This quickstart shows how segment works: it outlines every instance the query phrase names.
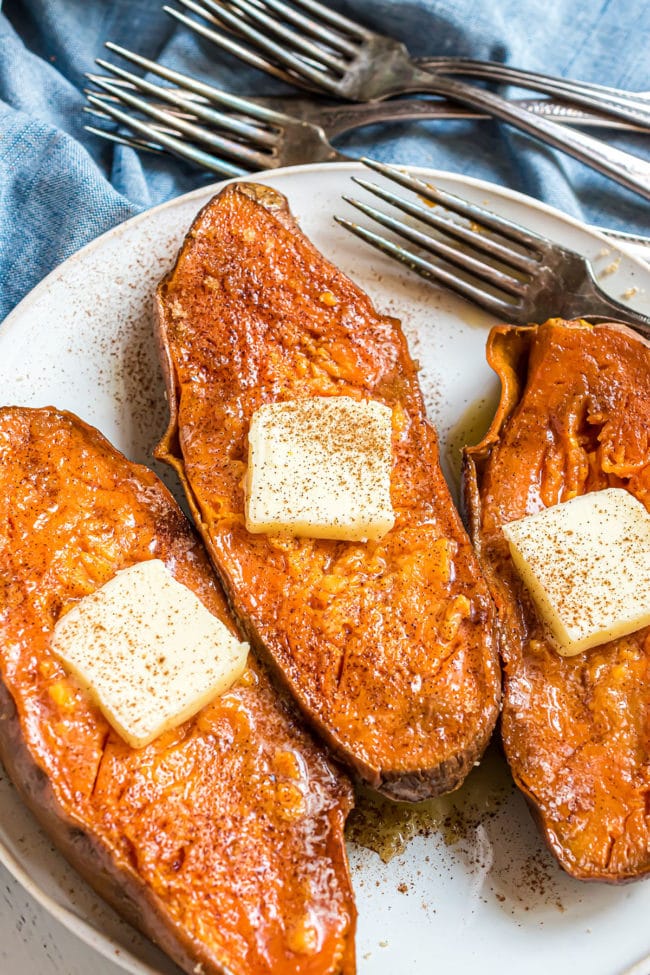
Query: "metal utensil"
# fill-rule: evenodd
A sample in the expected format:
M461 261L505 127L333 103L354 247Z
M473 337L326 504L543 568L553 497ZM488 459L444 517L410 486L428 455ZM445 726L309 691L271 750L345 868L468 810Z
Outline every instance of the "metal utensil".
M357 200L344 198L369 218L415 246L411 249L344 218L335 217L336 221L358 237L407 266L423 277L455 292L504 321L517 323L538 322L554 317L624 322L650 339L650 318L609 297L596 282L588 261L580 255L488 210L431 186L423 180L369 159L362 159L367 166L416 194L416 199L404 198L379 185L354 177L354 182L408 216L410 220L406 222ZM456 221L451 214L462 216L463 222Z
M629 118L629 112L639 113L647 120L650 113L650 92L636 92L529 71L496 62L458 57L439 57L415 58L420 67L446 75L456 75L504 83L569 100L573 103L603 111L604 107L615 116L619 114L618 110L623 109L620 118Z
M413 59L420 67L443 74L454 74L513 84L602 112L605 105L614 118L620 108L622 120L639 125L637 113L641 114L644 129L650 122L650 92L635 92L528 71L496 62L457 57L426 57ZM278 63L238 44L223 32L224 25L205 5L209 0L198 3L194 0L178 0L181 4L208 22L222 28L221 33L214 32L171 7L163 8L172 16L242 59L290 84L314 90L307 80L285 69ZM238 34L231 23L226 29Z
M117 78L113 79L92 74L88 77L103 93L87 92L91 108L86 110L103 118L110 118L145 138L134 138L117 131L88 126L89 130L109 140L154 152L165 150L213 172L228 176L304 162L329 161L346 158L330 145L320 127L265 107L254 101L230 94L213 86L166 68L116 45L108 45L112 50L143 68L181 86L173 88L160 86L100 58L98 64Z
M233 176L243 172L308 162L346 160L351 158L338 152L326 138L365 124L402 118L446 118L468 113L447 103L439 105L434 101L408 100L365 104L323 104L311 98L242 98L162 65L108 41L106 47L124 59L176 86L162 87L101 58L96 62L114 77L89 74L89 78L100 91L85 91L93 108L87 110L103 119L111 118L145 137L135 138L117 130L87 126L90 131L112 141L150 152L168 151L216 173Z
M334 96L352 101L378 100L410 92L427 92L445 96L469 106L483 110L568 153L644 197L650 200L650 163L610 146L581 132L566 129L545 118L539 118L492 93L425 70L409 56L405 46L391 38L380 35L330 10L316 0L294 0L292 5L280 0L231 0L227 3L219 0L202 0L219 22L231 28L252 46L248 61L262 67L272 59L315 88ZM182 1L193 10L199 6L191 0ZM236 53L232 44L222 45ZM259 51L263 58L255 60Z

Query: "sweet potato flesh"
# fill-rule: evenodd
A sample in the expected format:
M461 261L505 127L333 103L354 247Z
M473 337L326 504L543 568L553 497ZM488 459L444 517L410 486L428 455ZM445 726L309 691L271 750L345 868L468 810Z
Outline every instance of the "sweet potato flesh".
M468 452L476 464L478 480L477 529L483 564L495 593L502 622L502 652L505 681L502 726L504 744L515 778L535 807L550 844L563 866L576 877L614 881L636 877L650 870L650 628L565 659L551 647L527 593L516 574L501 529L505 523L580 494L609 487L624 487L650 507L650 349L637 335L615 326L590 327L579 323L550 322L536 329L499 328L492 333L487 356L503 380L504 392L499 414L484 444Z
M233 629L222 594L201 547L167 491L148 470L127 462L95 431L63 413L2 408L0 412L0 674L16 710L13 718L3 709L0 731L1 752L17 784L29 799L33 764L48 778L49 790L45 806L31 796L33 811L53 836L61 838L69 826L72 844L61 843L88 880L118 907L123 907L121 889L136 889L135 908L125 911L189 971L243 975L283 972L299 975L353 973L354 908L341 833L351 802L350 786L303 731L251 655L243 679L188 722L136 751L117 738L93 703L51 654L48 639L59 616L126 566L152 558L162 558L179 581L190 587L211 611ZM98 855L74 855L89 844Z
M367 296L322 256L298 230L279 195L267 189L240 184L223 192L198 217L170 274L159 288L160 329L169 372L172 425L158 454L177 466L236 615L254 642L263 645L283 673L299 703L337 753L373 785L401 798L420 798L456 787L484 748L496 716L498 693L492 606L471 547L455 511L440 470L435 432L426 420L415 368L397 320L377 314ZM396 513L396 527L377 544L249 534L245 529L243 484L247 457L247 434L252 413L264 403L302 397L341 395L376 399L393 409L392 503Z

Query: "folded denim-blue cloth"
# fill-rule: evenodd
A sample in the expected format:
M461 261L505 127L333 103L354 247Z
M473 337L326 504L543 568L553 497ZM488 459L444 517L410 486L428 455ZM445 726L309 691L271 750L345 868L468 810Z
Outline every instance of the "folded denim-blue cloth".
M6 0L0 12L0 320L49 271L85 243L131 215L216 178L173 158L141 154L86 133L83 86L107 39L241 94L283 92L284 86L241 64L166 15L152 0ZM503 61L516 66L634 90L649 88L650 8L646 0L559 0L542 6L535 0L338 0L327 5L404 41L414 55L457 55ZM492 121L386 123L348 134L339 147L352 155L367 154L381 160L424 165L487 179L531 195L590 223L647 234L650 224L650 204L569 157L537 142L509 127ZM601 132L603 138L638 155L648 152L648 135Z

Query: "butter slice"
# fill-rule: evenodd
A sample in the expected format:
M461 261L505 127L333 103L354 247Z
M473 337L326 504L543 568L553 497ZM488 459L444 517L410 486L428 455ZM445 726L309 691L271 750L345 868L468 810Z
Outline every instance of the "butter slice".
M249 455L246 488L246 527L252 533L276 533L286 531L298 536L350 540L378 539L392 528L395 518L390 496L390 480L392 464L391 437L392 411L380 402L341 397L316 397L264 405L253 415L249 433Z
M568 656L626 635L650 624L650 516L641 502L624 489L610 488L577 497L506 525L503 530L509 544L512 558L542 617L547 624L562 655Z
M248 645L237 640L222 622L210 613L192 591L174 579L161 560L154 559L134 565L122 571L94 593L83 598L56 624L51 641L52 650L94 697L107 720L124 740L134 748L142 748L166 730L175 727L191 717L217 695L228 689L241 675L245 667Z

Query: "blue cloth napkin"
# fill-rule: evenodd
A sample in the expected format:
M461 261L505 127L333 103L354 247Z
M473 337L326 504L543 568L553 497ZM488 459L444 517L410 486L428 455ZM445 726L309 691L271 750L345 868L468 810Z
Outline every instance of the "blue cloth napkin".
M174 158L145 155L106 142L84 131L84 76L104 53L103 42L108 39L241 94L280 93L284 86L239 63L164 14L160 3L140 0L6 0L0 12L0 320L48 272L86 242L139 211L215 179ZM635 90L649 89L650 6L646 0L557 0L543 5L534 0L339 0L327 5L404 41L414 55L452 54L499 60L519 66ZM592 224L650 233L650 204L570 158L542 145L507 126L494 122L417 122L369 127L347 135L338 147L353 155L369 154L381 160L424 165L485 178L534 196ZM617 146L648 157L648 135L601 133Z

